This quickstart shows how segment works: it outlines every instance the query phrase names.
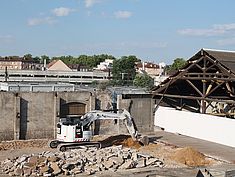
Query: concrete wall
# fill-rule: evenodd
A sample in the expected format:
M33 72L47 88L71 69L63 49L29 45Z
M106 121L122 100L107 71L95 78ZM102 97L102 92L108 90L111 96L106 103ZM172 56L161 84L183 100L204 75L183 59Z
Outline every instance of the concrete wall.
M117 102L117 108L120 109L125 109L130 112L130 113L133 118L137 128L140 133L144 133L153 131L154 125L153 126L154 121L153 112L153 102L152 98L148 95L143 95L139 94L141 95L128 95L128 98L125 98L125 95L118 95ZM95 133L98 134L107 134L111 135L118 134L128 134L127 128L122 120L116 122L113 120L98 120L100 121L96 121L95 126L96 124L96 129ZM101 102L101 108L106 109L111 105L111 99L104 95L99 95L98 97Z
M134 120L139 131L140 132L149 132L153 131L154 125L153 126L154 121L153 112L154 103L152 98L148 95L131 95L127 98L123 97L119 97L118 102L118 108L124 108L128 110L131 114Z
M88 91L79 91L75 92L22 92L18 93L8 92L0 92L0 141L4 140L21 139L48 138L55 138L56 134L56 124L59 120L61 105L73 102L77 102L85 104L85 111L95 110L97 99L100 103L100 109L108 109L111 104L112 106L112 99L109 98L110 94L102 93L104 95L96 95ZM131 114L135 121L139 132L148 132L153 130L153 116L152 114L153 102L151 98L138 97L132 98L123 98L121 95L118 99L118 108L122 109L123 108L127 109ZM121 134L128 133L126 127L122 121L107 120L105 121L101 120L94 123L94 129L96 134Z
M12 93L0 92L0 108L1 106L0 115L0 139L14 139L14 128L16 117L16 111L15 107L16 103L16 98L14 94Z
M39 94L30 92L32 93L21 93L19 94L20 100L20 139L27 139L42 138L53 137L53 133L55 125L56 119L55 121L56 115L56 108L55 106L56 102L56 98L55 94L51 93L39 93Z
M60 99L60 101L65 103L74 102L78 102L86 104L86 110L87 112L91 110L94 110L95 108L95 98L93 94L92 96L92 93L88 91L81 91L77 92L58 92L57 94L58 99ZM57 107L57 110L59 110L59 107ZM58 100L57 103L59 103Z
M56 124L59 120L60 112L60 108L61 104L73 102L80 102L86 104L86 111L89 111L95 109L95 98L91 92L83 91L79 92L22 92L18 93L8 92L0 92L0 141L4 140L21 139L47 138L54 138L56 134Z
M235 119L231 119L227 118L214 116L210 115L195 113L188 112L175 110L174 108L164 107L159 107L155 114L155 118L154 125L164 128L167 132L177 133L193 137L210 141L222 144L229 146L235 147L234 131L235 129Z

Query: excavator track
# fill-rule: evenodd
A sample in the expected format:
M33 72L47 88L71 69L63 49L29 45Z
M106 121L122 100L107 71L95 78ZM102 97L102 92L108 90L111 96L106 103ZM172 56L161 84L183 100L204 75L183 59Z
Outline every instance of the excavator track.
M95 147L99 149L100 147L101 149L101 143L99 142L81 142L67 143L63 143L65 142L62 143L57 146L57 150L64 152L69 149L75 149L79 147L85 146L86 147Z

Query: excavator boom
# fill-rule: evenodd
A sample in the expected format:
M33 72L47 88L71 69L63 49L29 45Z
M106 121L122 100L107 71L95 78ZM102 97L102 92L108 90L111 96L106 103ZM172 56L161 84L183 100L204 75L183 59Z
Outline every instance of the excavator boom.
M81 120L82 126L89 126L93 121L98 120L114 120L116 119L123 120L126 126L128 131L131 136L135 141L137 140L138 132L136 127L135 126L134 121L130 114L126 109L121 109L123 110L119 110L118 113L110 112L98 111L100 110L91 111L87 113L83 116L82 115Z

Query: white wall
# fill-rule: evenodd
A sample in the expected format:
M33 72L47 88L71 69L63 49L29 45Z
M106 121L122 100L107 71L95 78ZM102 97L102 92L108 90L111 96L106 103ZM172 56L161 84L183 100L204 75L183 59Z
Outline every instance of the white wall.
M175 110L174 108L164 107L160 106L155 113L154 125L164 128L168 132L176 133L206 140L226 145L230 146L235 147L235 119L232 119L221 117L209 115Z

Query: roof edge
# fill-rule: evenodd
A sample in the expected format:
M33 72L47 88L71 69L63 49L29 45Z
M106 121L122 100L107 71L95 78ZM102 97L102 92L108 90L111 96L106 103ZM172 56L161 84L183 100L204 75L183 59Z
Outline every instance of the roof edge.
M206 51L210 51L221 52L234 53L235 53L235 51L225 50L212 49L206 48L202 48L202 50Z

